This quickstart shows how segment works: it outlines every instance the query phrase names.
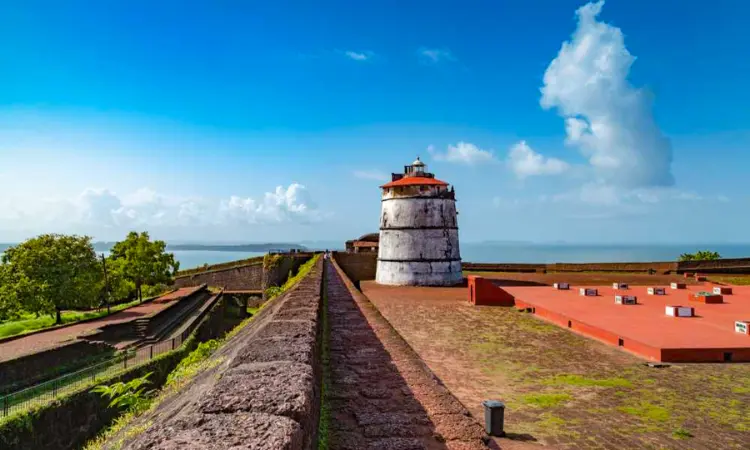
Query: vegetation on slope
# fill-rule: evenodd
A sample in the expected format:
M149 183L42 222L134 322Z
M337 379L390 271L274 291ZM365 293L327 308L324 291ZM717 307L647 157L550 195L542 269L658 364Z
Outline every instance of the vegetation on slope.
M281 286L271 286L265 290L266 299L270 300L284 293L307 275L320 257L320 255L315 255L315 256L302 265L300 267L296 275L289 276L286 282ZM264 268L266 263L264 260Z

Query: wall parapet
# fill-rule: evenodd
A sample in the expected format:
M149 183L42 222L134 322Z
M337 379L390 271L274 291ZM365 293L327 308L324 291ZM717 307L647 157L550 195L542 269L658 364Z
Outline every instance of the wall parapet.
M485 272L520 272L525 273L544 272L608 272L668 274L672 273L693 272L736 274L750 274L750 258L735 258L704 261L693 261L621 262L586 263L482 263L462 262L462 271ZM375 280L378 255L373 253L358 253L334 252L334 258L343 271L355 284L362 280Z
M320 410L321 384L321 349L319 344L322 333L322 285L323 263L322 257L298 284L282 295L270 301L249 324L228 340L219 350L220 364L203 372L179 391L164 407L169 409L170 414L161 414L158 406L149 416L138 419L150 424L143 432L130 436L125 430L121 448L182 447L189 433L190 443L196 447L229 448L236 446L257 449L311 450L317 447L317 434ZM214 437L218 435L224 436L219 443Z
M176 273L175 278L181 278L203 273L219 271L257 264L262 264L264 256L256 257L222 263L212 264L190 269L181 270Z
M266 267L263 257L208 266L206 270L197 271L175 277L174 287L185 287L203 284L216 287L221 287L229 291L262 291L271 286L280 286L285 282L290 271L294 272L303 264L313 257L314 253L286 253L273 255L274 263Z

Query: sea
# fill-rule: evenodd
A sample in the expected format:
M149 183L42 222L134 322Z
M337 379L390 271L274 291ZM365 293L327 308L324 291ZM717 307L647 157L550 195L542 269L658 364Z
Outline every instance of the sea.
M683 253L691 253L700 250L718 251L723 258L750 257L750 244L696 245L692 244L670 245L588 245L572 244L460 243L461 259L467 262L545 263L566 262L576 263L593 262L629 262L674 261ZM177 250L172 252L180 263L180 269L188 269L206 264L214 264L264 255L256 252L214 251L183 251ZM336 251L335 246L326 247ZM311 245L312 249L319 249Z
M629 262L676 261L681 253L691 253L701 250L717 251L723 258L733 258L750 257L750 244L646 244L634 245L630 244L614 245L550 244L516 243L481 243L461 242L460 247L462 260L466 262L505 263L548 263L565 262L576 263L599 262ZM193 268L208 264L214 264L250 258L264 255L263 252L222 251L206 250L172 250L181 270ZM326 248L337 250L333 246L321 248ZM307 248L318 249L314 245ZM105 256L109 253L105 251Z

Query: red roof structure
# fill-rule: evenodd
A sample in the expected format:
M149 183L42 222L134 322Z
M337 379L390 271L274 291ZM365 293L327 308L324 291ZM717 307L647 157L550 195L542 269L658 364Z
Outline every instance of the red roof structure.
M407 186L425 186L429 185L436 186L448 186L448 183L434 178L429 177L417 176L407 176L400 179L393 181L381 186L381 188L387 188Z

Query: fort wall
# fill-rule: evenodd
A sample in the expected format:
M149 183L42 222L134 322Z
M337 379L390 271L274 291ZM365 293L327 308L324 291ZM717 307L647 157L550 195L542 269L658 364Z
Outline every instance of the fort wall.
M182 276L178 275L175 279L174 286L178 288L193 286L204 284L209 286L222 287L228 290L257 290L259 291L263 289L263 259L249 263L211 270L207 270Z
M213 436L221 435L232 441L223 443L227 448L236 442L244 448L306 450L316 448L320 409L321 387L322 289L323 262L321 258L307 276L288 292L270 301L253 320L233 337L219 351L223 361L220 365L205 372L191 384L179 392L177 404L165 405L171 414L161 414L158 407L149 418L151 425L141 433L126 437L121 448L177 448L185 443L185 433L189 432L194 446L202 448L212 446Z
M262 291L271 286L280 286L285 282L290 271L296 272L298 268L312 257L313 253L297 253L293 254L279 254L277 262L271 267L264 266L264 257L206 266L201 268L178 272L174 282L174 287L182 287L197 286L203 284L214 287L222 287L228 291Z
M372 280L376 279L377 261L378 254L372 253L357 253L335 252L333 254L335 260L350 280L356 284L361 281Z
M541 272L608 272L665 274L689 272L733 274L750 274L750 258L738 258L734 259L723 259L711 261L659 262L574 263L553 263L549 264L517 263L482 263L462 262L462 270L466 271L489 272L524 272L528 273ZM369 280L374 280L377 264L377 255L365 253L356 253L334 252L334 257L339 265L349 278L354 282Z

